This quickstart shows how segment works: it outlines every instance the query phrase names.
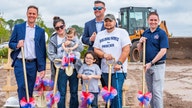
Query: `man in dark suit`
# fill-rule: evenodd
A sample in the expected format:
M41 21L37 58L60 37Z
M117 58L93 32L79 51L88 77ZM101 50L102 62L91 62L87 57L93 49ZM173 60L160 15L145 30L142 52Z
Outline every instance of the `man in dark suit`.
M45 33L44 29L40 28L39 26L35 25L35 22L38 16L38 9L36 6L32 6L32 5L27 8L27 14L26 12L27 17L27 21L21 24L15 25L13 32L10 38L9 45L9 47L13 50L11 54L11 57L13 60L12 66L14 67L14 73L16 78L18 89L17 89L19 100L21 100L24 96L26 99L26 94L24 76L22 59L21 48L23 46L26 65L26 66L28 85L29 97L32 97L33 95L33 90L36 78L37 72L37 71L40 72L40 77L44 78L43 77L45 76L46 62L46 50L45 37Z
M82 42L87 45L89 46L88 50L92 50L93 52L93 49L94 51L93 46L95 39L97 33L105 29L104 26L104 14L106 10L105 5L106 4L102 1L100 1L98 0L94 2L94 7L93 7L95 18L85 23L84 32L82 36ZM103 79L101 79L102 86L105 86ZM98 64L100 68L101 61L100 57L99 59L99 63Z
M100 31L104 30L105 29L103 23L104 25L104 14L106 9L105 7L105 3L101 1L95 1L94 3L94 7L93 7L95 18L85 23L84 32L82 38L82 42L87 45L89 46L88 50L93 50L93 47L92 47L97 33Z

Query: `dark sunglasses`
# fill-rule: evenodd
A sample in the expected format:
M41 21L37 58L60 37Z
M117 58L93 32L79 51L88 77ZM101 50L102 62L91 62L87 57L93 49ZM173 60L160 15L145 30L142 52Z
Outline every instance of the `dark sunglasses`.
M64 25L62 25L58 27L55 27L56 30L63 29L64 27Z
M93 7L94 12L96 10L102 10L104 8L102 7L98 6L100 7Z

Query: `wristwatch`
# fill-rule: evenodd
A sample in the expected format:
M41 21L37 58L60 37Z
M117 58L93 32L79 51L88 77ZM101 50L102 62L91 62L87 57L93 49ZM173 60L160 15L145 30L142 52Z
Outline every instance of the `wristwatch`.
M121 65L122 65L122 62L121 61L117 61L116 64Z

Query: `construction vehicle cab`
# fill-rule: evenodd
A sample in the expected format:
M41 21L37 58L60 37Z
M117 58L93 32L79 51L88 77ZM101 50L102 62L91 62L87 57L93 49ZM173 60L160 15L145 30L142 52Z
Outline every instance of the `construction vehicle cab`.
M145 30L149 27L147 21L147 17L150 12L153 12L157 10L153 9L151 8L153 7L123 7L125 8L120 8L120 21L119 23L120 27L126 29L128 32L129 33L132 44L130 52L130 60L131 62L138 61L141 59L140 55L141 55L137 49L137 44L144 31Z

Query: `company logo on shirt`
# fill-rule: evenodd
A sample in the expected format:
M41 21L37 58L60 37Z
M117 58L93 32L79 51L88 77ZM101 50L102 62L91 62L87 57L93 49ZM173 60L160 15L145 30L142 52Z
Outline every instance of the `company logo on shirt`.
M102 46L102 48L114 47L115 46L114 43L111 42L111 40L115 41L119 41L119 38L114 36L110 37L107 37L100 39L100 43L107 41L105 45L104 43Z
M154 39L159 39L159 35L157 33L154 37Z
M94 70L90 69L84 69L83 71L85 75L92 75L94 72Z

